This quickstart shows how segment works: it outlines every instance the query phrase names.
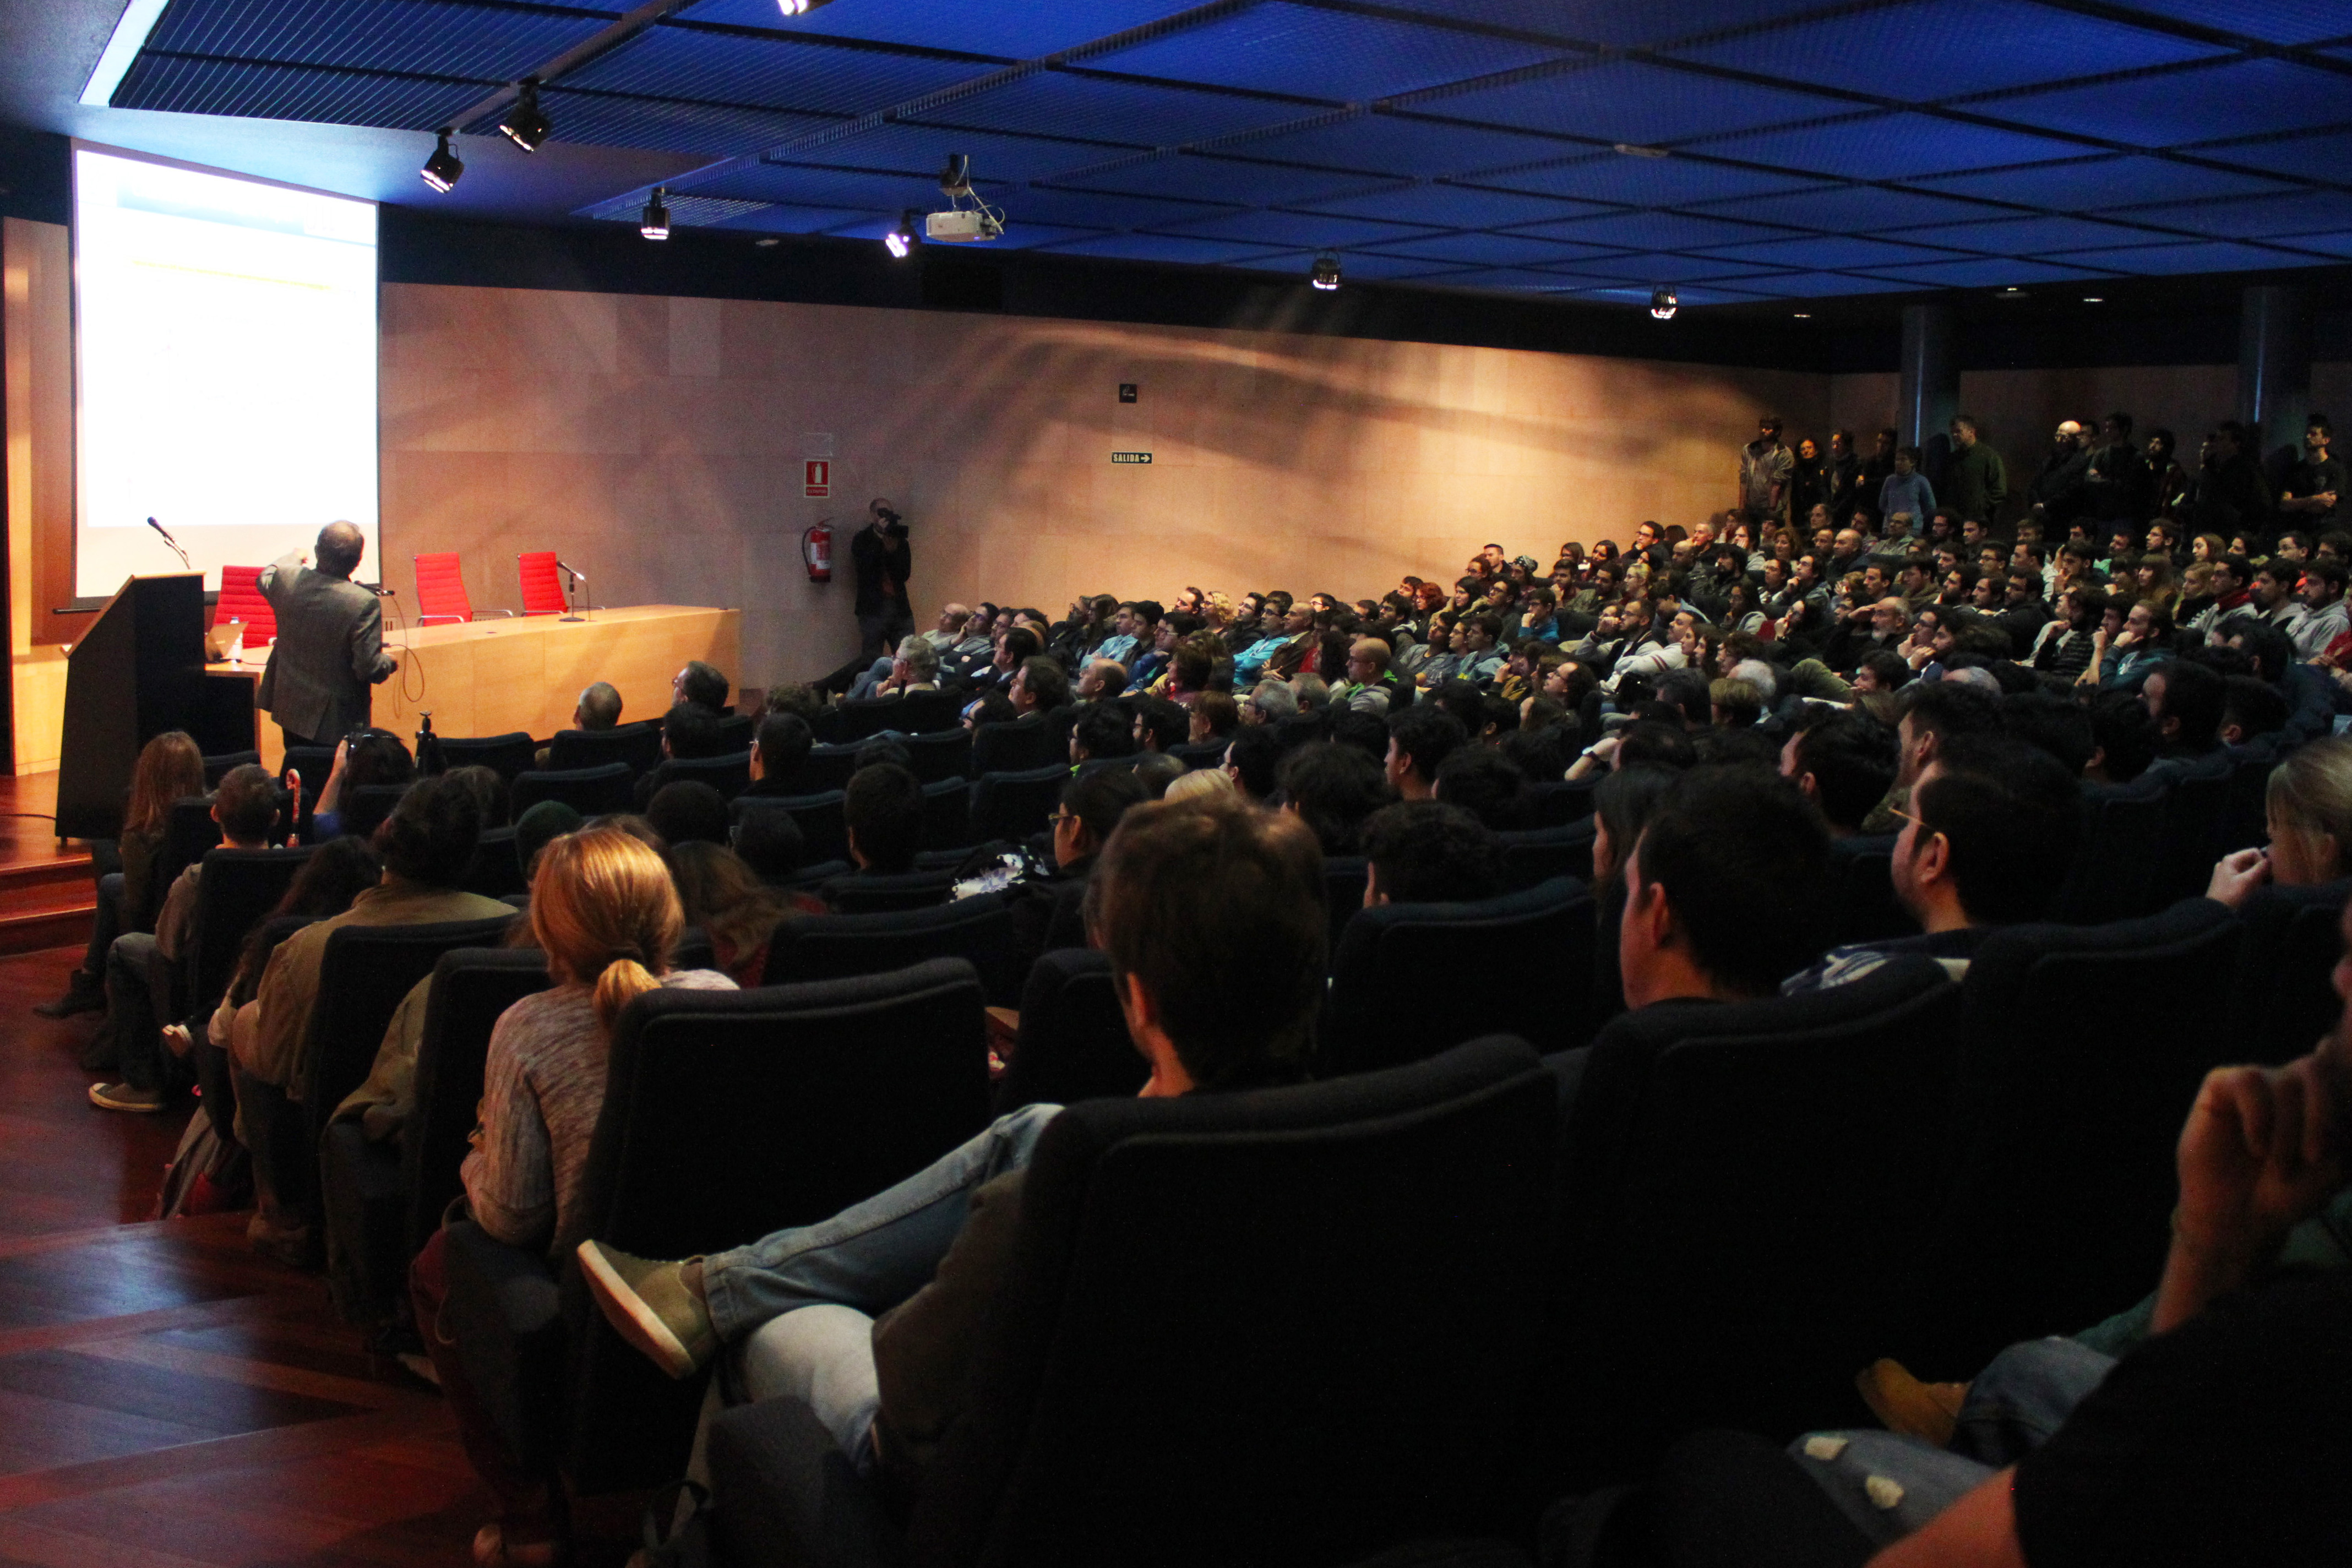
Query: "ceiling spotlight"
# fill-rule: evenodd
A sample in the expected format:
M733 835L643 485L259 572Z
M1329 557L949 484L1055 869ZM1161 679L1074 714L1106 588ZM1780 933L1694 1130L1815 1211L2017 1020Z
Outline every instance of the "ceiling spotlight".
M1802 320L1807 320L1811 319L1811 313L1799 311L1801 312L1793 312L1794 319Z
M527 77L520 83L517 101L499 122L499 129L525 153L536 152L551 134L551 125L541 110L538 100L538 80Z
M1340 261L1335 254L1324 253L1315 257L1310 268L1310 282L1317 289L1328 291L1336 290L1341 286L1342 275Z
M436 149L423 165L420 174L425 183L436 192L445 194L453 188L464 173L464 164L452 150L450 139L453 132L449 128L439 131Z
M884 236L884 245L893 258L902 259L908 257L918 243L917 215L911 208L903 211L898 223Z
M755 247L763 248L774 247L781 243L779 239L773 237L760 238L755 241Z
M827 3L829 0L777 0L778 7L782 16L788 18L806 14Z
M649 240L667 240L671 234L670 214L662 198L666 195L666 186L656 186L647 199L641 216L640 235Z
M1676 314L1678 308L1677 295L1673 289L1661 287L1654 289L1650 302L1650 312L1654 318L1662 321L1671 320Z
M2083 303L2105 303L2104 297L2088 296L2090 297L2083 297Z

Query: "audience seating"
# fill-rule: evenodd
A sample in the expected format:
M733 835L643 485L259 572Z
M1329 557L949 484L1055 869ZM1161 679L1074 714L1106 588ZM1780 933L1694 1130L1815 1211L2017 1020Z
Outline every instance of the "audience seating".
M310 1212L315 1194L315 1145L306 1142L307 1125L303 1106L281 1087L266 1083L231 1067L236 1116L257 1178L267 1176L275 1190L285 1195L293 1218ZM261 925L255 960L265 971L278 946L296 931L313 922L314 917L304 915L270 916Z
M710 1445L719 1556L730 1564L1060 1562L1150 1566L1231 1562L1341 1563L1420 1536L1482 1532L1499 1461L1527 1416L1554 1112L1552 1085L1523 1044L1492 1038L1390 1073L1252 1093L1089 1100L1066 1110L1046 1128L1027 1170L1011 1277L971 1356L978 1375L970 1415L946 1439L902 1525L848 1472L830 1437L797 1399L773 1398L719 1415ZM1202 1506L1139 1506L1139 1477L1153 1494Z
M593 731L569 729L559 731L551 741L546 766L551 771L568 772L600 767L615 763L625 763L634 774L649 772L661 762L661 731L658 722L642 721L617 725L608 730Z
M2267 736L2250 746L2230 748L2230 774L2217 847L2223 854L2264 844L2268 836L2267 787L2271 773L2292 747L2282 743L2283 736Z
M1473 903L1391 904L1357 910L1349 922L1333 963L1331 988L1318 1039L1318 1074L1330 1077L1420 1059L1498 1027L1555 1051L1581 1043L1588 1036L1595 920L1591 889L1581 882L1564 878ZM1431 979L1439 975L1478 977L1469 994Z
M826 708L813 725L821 739L833 743L849 743L867 739L888 730L908 735L941 731L960 725L964 697L957 692L936 690L910 692L898 696L845 700Z
M1344 933L1353 915L1362 909L1370 866L1369 858L1362 856L1326 856L1323 862L1328 921L1328 961L1335 964Z
M1087 949L1060 949L1043 953L1033 965L1023 988L1018 1031L1009 1064L996 1086L993 1114L1001 1116L1032 1103L1069 1104L1088 1099L1134 1097L1149 1077L1149 1066L1127 1028L1107 953Z
M923 841L925 848L944 850L971 845L974 840L971 826L971 784L960 778L948 778L924 785Z
M834 879L822 885L817 892L836 914L874 914L925 909L947 902L956 878L951 870L919 869L899 874L877 875L856 873Z
M739 823L750 811L782 811L789 814L803 833L804 864L835 860L848 862L847 835L843 812L844 792L837 789L806 796L739 796L730 806L732 818Z
M413 557L416 583L418 612L415 623L420 628L436 623L468 624L475 615L464 581L458 552L425 552ZM497 614L511 616L512 612L493 611Z
M517 561L523 616L569 614L569 606L559 568L558 553L553 551L518 553Z
M344 835L369 837L382 822L388 817L408 788L407 784L366 785L342 790L336 811Z
M365 1184L340 1179L362 1173L322 1157L323 1134L338 1104L368 1079L387 1026L409 989L431 973L441 954L453 949L494 944L506 933L509 918L395 926L345 926L329 935L321 962L318 995L304 1047L307 1062L300 1091L303 1121L301 1171L291 1161L277 1172L278 1194L291 1210L325 1215L331 1256L355 1261L371 1254L367 1220L371 1195ZM357 1322L379 1322L392 1309L391 1296L367 1297L347 1288L360 1283L348 1269L336 1268L339 1306L346 1317ZM397 1280L373 1283L396 1289Z
M212 802L209 796L194 795L173 801L167 819L163 841L155 854L149 882L146 908L141 910L123 910L126 930L152 931L169 889L181 872L223 841L222 828L211 815Z
M1066 764L1052 763L1021 772L983 773L973 784L970 805L970 830L977 841L1002 839L1018 842L1044 830L1060 801L1061 792L1072 774Z
M1231 742L1224 740L1213 740L1208 742L1185 743L1169 748L1167 753L1182 763L1188 771L1222 766Z
M1506 889L1523 889L1560 876L1589 882L1592 873L1592 850L1596 831L1595 819L1589 816L1570 823L1499 833L1503 847L1503 874Z
M2230 792L2231 758L2218 751L2167 781L2162 852L2155 891L2158 907L2176 900L2198 896L2205 890L2217 858Z
M670 758L662 765L667 771L668 783L700 782L714 787L723 798L730 800L740 795L750 784L750 751L702 758Z
M952 727L908 737L906 742L913 773L927 785L951 779L967 783L973 732L958 724Z
M631 810L633 769L625 763L617 761L595 766L531 771L518 775L512 784L511 808L518 818L540 801L551 799L562 801L585 816Z
M1541 783L1533 785L1530 792L1534 803L1533 820L1538 827L1564 826L1591 816L1593 810L1593 796L1597 780L1588 778Z
M1964 983L1966 1032L1948 1187L1920 1314L1947 1313L1953 1331L1932 1375L1967 1377L2000 1346L2037 1335L2076 1331L2131 1305L2155 1287L2166 1250L2176 1193L2176 1142L2204 1073L2244 1052L2228 982L2236 972L2242 928L2226 908L2197 898L2154 916L2095 928L2027 924L1997 931L1979 948Z
M836 859L805 864L779 884L788 889L813 892L824 883L856 869L846 859Z
M887 974L739 992L658 991L633 1001L614 1027L607 1094L586 1163L584 1209L590 1236L641 1256L680 1257L751 1242L781 1226L816 1222L920 1169L985 1125L988 1101L982 988L970 964L942 959ZM451 1226L445 1243L450 1284L444 1324L455 1333L474 1384L515 1451L531 1464L556 1461L582 1492L656 1485L683 1470L702 1392L698 1380L675 1384L613 1334L579 1289L574 1261L504 1247L469 1223Z
M183 956L180 979L181 1017L205 1024L227 990L247 936L281 900L312 851L307 847L247 849L222 847L205 851L197 889L191 939ZM204 1028L194 1028L191 1058L204 1107L222 1138L232 1141L236 1104L226 1052L212 1044Z
M516 849L516 831L511 826L484 829L479 837L475 858L461 885L464 890L491 898L527 893L530 889Z
M840 745L820 743L814 746L787 782L790 788L797 795L812 795L845 788L856 769L856 759L864 742L853 742Z
M216 790L222 779L237 766L260 764L260 753L255 750L246 750L217 755L207 755L202 759L206 790Z
M1797 995L1727 1004L1665 1003L1613 1019L1586 1049L1549 1059L1562 1079L1561 1186L1547 1399L1576 1463L1622 1474L1643 1468L1672 1437L1698 1426L1733 1423L1783 1439L1806 1427L1864 1424L1852 1379L1876 1356L1896 1352L1909 1326L1906 1282L1942 1178L1942 1142L1959 1047L1961 994L1932 960L1896 960L1854 983Z
M221 584L207 626L217 626L228 620L244 622L243 646L249 652L260 650L275 639L277 630L273 607L260 591L258 578L263 567L227 565L221 567Z
M2277 1066L2304 1054L2335 1028L2345 1009L2334 988L2334 971L2344 952L2340 916L2352 892L2352 879L2312 887L2266 886L2256 890L2239 912L2244 931L2242 957L2231 994L2241 1009L2235 1024L2236 1054L2242 1059Z
M504 734L479 738L438 737L446 767L450 770L470 765L487 766L497 772L510 786L517 776L533 767L537 746L526 731L515 731Z
M770 942L762 983L772 985L885 973L937 957L962 958L975 966L991 1005L1017 1006L1024 976L1016 927L1003 895L992 893L960 900L933 908L883 913L812 915L789 921L778 927Z
M727 752L749 752L755 739L757 721L751 716L727 711L719 716L717 731L719 742Z
M2166 806L2165 792L2160 781L2142 780L2121 785L2084 785L2084 825L2074 862L2052 905L2051 919L2071 924L2095 925L2150 913L2163 856Z
M982 725L972 732L969 766L972 777L977 779L990 773L1022 773L1054 763L1066 756L1066 733L1056 739L1047 723L1047 715L1033 712L1017 720Z
M1919 934L1920 927L1896 899L1892 880L1893 856L1899 835L1847 837L1832 841L1832 883L1828 947Z

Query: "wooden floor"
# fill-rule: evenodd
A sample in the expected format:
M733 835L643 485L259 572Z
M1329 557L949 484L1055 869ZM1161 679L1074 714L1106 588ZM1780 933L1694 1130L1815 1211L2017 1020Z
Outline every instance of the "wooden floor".
M85 1098L90 1077L74 1065L94 1020L41 1020L29 1007L60 993L79 952L58 949L0 958L0 1568L186 1568L190 1565L467 1564L469 1540L491 1507L465 1461L439 1395L391 1361L374 1358L332 1311L323 1281L257 1258L244 1242L245 1215L149 1222L157 1185L188 1115L135 1116L97 1110ZM626 1558L638 1499L611 1499L583 1510L583 1565L604 1568Z

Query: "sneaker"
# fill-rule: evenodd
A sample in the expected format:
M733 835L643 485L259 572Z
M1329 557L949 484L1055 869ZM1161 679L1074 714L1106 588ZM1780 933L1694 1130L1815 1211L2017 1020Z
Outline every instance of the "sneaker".
M577 1252L584 1278L602 1311L615 1331L674 1378L686 1379L709 1359L716 1348L715 1333L705 1301L684 1284L683 1262L644 1259L592 1240L580 1243Z
M1923 1384L1898 1363L1882 1358L1856 1376L1856 1390L1886 1430L1919 1438L1940 1449L1949 1444L1957 1428L1958 1418L1968 1392L1968 1384Z
M164 1097L160 1090L137 1089L126 1082L115 1083L101 1082L91 1086L88 1098L99 1108L120 1111L147 1113L158 1112L164 1109Z

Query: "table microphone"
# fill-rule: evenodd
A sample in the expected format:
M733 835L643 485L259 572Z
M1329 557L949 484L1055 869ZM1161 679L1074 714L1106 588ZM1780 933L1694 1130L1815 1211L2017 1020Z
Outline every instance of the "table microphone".
M152 515L145 519L147 526L158 533L183 561L184 566L192 569L192 563L185 551L180 547L171 534Z

